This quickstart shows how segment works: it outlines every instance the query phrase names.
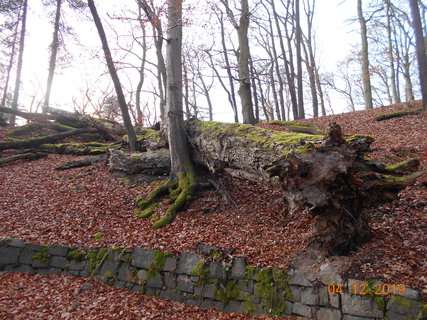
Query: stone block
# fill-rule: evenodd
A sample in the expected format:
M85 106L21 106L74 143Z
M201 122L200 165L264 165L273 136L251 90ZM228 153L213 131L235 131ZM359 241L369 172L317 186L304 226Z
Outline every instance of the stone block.
M141 284L145 283L147 279L148 275L148 272L145 270L139 270L137 273L138 283Z
M19 239L18 239L13 238L9 240L7 244L9 247L24 248L26 245L27 244L23 241Z
M49 267L49 261L50 259L45 261L44 259L33 259L32 263L32 267L39 268L45 268Z
M341 320L341 313L339 310L324 308L319 308L319 311L318 309L317 314L316 319L321 320Z
M330 284L339 285L341 284L344 288L345 286L345 282L340 275L337 274L331 271L326 271L320 272L317 278L322 283L327 287Z
M417 318L418 314L420 313L421 307L421 302L409 299L407 299L401 296L392 296L390 300L387 305L387 311L392 312L411 318Z
M45 248L45 246L38 244L28 243L26 247L26 248L30 249L30 251L32 250L37 252L39 251L43 251Z
M162 271L168 272L172 272L176 270L177 266L177 257L168 257L166 260L164 265Z
M182 291L192 293L194 293L194 289L195 285L194 284L191 280L189 276L182 275L178 275L176 289Z
M53 256L51 259L50 265L53 267L64 269L65 268L70 264L70 261L65 258L66 257L60 256Z
M252 280L238 280L237 284L242 290L243 291L249 292L253 292L254 288L254 281Z
M301 303L305 305L318 305L319 303L319 297L317 291L314 287L307 287L302 290L301 299Z
M180 256L178 265L176 273L181 274L185 274L190 275L197 265L200 262L201 258L199 255L192 253L181 253Z
M26 249L23 249L19 257L19 263L24 264L32 264L33 260L32 256L36 253L35 252L29 249L25 248Z
M241 302L234 301L230 301L227 305L224 306L224 312L231 313L244 313L245 311L245 310Z
M52 268L41 268L37 269L36 273L41 275L58 274L62 272L63 270L60 268L50 267Z
M0 247L0 265L17 264L19 260L20 252L21 254L22 249L17 247Z
M85 268L86 262L71 261L71 263L69 265L69 270L74 271L81 271Z
M68 247L57 245L53 245L49 247L49 254L56 256L60 256L64 257L67 256L68 252Z
M371 318L367 318L355 316L348 315L344 315L342 319L343 320L374 320Z
M413 289L407 288L406 287L405 292L403 295L396 295L401 297L413 300L420 301L422 300L421 294L417 291Z
M154 252L153 250L150 250L142 248L136 248L133 253L132 255L132 259L131 264L136 267L141 268L148 269L153 262Z
M321 287L318 289L319 299L319 305L322 306L328 306L330 303L329 294L326 287Z
M159 296L160 292L159 289L151 287L146 286L145 289L144 294L150 296Z
M226 279L227 275L226 276L226 272L221 264L222 263L217 262L213 261L215 262L211 262L209 266L209 278L216 279Z
M36 272L35 271L30 265L22 264L18 266L12 265L7 265L4 269L4 271L17 272L32 273Z
M306 276L302 273L295 273L290 279L288 283L290 285L295 285L311 287L312 285L312 284Z
M113 286L120 289L125 289L126 287L126 282L122 281L116 281Z
M163 286L163 282L162 277L160 273L156 273L155 275L147 280L146 285L151 287L158 288L162 288Z
M245 259L243 258L238 258L234 259L230 274L230 279L245 279L246 275L246 268L247 264Z
M119 267L118 271L118 275L117 279L120 281L130 282L132 279L131 280L131 275L130 270L128 265L124 264L123 264Z
M104 263L103 263L101 268L100 269L99 274L107 278L112 278L112 276L117 274L119 266L119 262L106 260Z
M168 290L162 290L160 293L160 297L163 298L170 300L175 301L181 302L183 300L183 296L178 292L176 290L170 289L166 289Z
M214 283L208 283L210 284L206 284L203 288L202 295L204 298L208 298L213 299L215 298L216 290L217 287L216 286Z
M166 272L164 275L164 283L166 287L170 289L174 289L175 288L177 279L176 278L172 273Z
M291 290L292 296L291 300L295 302L301 302L303 288L296 286L289 286L290 290Z
M309 318L313 318L313 308L309 306L307 306L297 302L295 302L294 304L293 302L292 313L294 314L305 317Z
M356 316L378 318L383 318L384 313L375 302L373 299L368 299L364 296L358 295L352 295L343 293L341 297L342 301L342 310L344 314L352 315Z
M389 312L388 313L388 320L408 320L408 317L401 315L392 311L391 311Z

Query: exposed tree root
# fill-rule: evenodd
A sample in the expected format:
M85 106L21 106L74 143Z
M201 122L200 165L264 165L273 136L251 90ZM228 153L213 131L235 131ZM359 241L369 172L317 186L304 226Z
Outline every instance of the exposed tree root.
M172 177L157 187L147 195L145 199L140 198L136 200L136 204L135 215L139 218L148 218L152 216L154 212L153 209L158 206L157 202L161 196L168 194L171 205L163 216L156 222L152 226L153 229L157 229L165 226L173 221L177 212L187 204L194 196L198 186L195 174L191 168L187 168L187 170L180 173L177 183Z

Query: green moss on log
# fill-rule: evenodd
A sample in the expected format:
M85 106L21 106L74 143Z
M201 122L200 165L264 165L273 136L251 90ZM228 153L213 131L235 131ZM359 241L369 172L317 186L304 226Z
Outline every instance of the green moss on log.
M157 143L160 143L162 139L161 138L159 134L159 133L160 132L150 128L138 128L137 133L137 142L143 142L141 141L151 140ZM124 135L122 138L123 141L127 142L128 140L128 135Z
M47 153L41 152L35 152L33 153L25 153L13 155L8 157L0 158L0 165L19 160L36 160L47 156Z
M100 154L107 153L109 149L119 149L120 147L118 144L111 143L88 142L84 143L70 143L48 144L44 144L40 146L49 152L62 154L85 155L95 155Z
M275 125L280 126L288 130L299 133L302 133L314 135L325 135L325 134L319 127L314 124L310 123L303 123L288 121L273 120L273 121L260 122L263 124Z
M197 124L199 130L205 135L213 139L216 139L222 135L226 134L239 136L249 141L251 145L262 149L277 150L278 145L284 147L284 154L286 155L293 151L298 152L305 152L313 149L314 145L307 146L306 141L310 141L323 139L325 136L302 133L294 133L268 130L246 124L225 123L217 122L205 122L199 121Z
M347 142L350 143L361 138L369 138L374 139L373 136L365 134L356 134L347 138L346 139Z
M403 116L420 114L422 112L422 108L418 108L418 109L407 110L401 111L396 112L387 114L383 114L375 116L374 119L377 121L381 121L399 117L403 117Z
M65 132L71 130L75 130L75 128L57 123L53 122L31 122L29 124L15 128L7 132L7 136L10 137L18 137L23 136L46 129L51 129L58 132Z

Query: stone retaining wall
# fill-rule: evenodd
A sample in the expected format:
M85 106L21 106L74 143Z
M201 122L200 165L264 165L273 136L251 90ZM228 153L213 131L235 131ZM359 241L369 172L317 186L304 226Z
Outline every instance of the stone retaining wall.
M26 243L17 239L7 239L0 242L0 270L16 272L29 272L41 274L63 273L67 275L96 278L113 286L202 307L214 307L226 312L243 312L251 314L294 315L308 318L342 320L397 319L427 319L426 305L422 302L420 293L411 289L378 283L353 280L343 280L339 275L323 272L314 276L296 272L276 269L261 269L249 266L243 258L230 259L225 252L215 248L206 246L200 247L200 254L190 253L182 253L178 256L159 251L140 248L129 250L120 248L83 250L55 245L49 246ZM386 293L390 288L391 294L375 295L372 290L376 286ZM354 294L354 290L361 292L362 288L366 294Z

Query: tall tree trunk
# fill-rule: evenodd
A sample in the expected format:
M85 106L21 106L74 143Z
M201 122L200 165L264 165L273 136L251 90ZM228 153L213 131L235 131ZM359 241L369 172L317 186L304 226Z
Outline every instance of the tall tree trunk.
M239 50L238 65L238 69L240 85L238 91L242 105L242 109L243 123L252 124L256 123L253 112L253 106L251 92L250 72L249 67L250 53L248 35L249 22L250 16L248 0L241 0L241 7L242 11L238 31Z
M272 8L276 26L277 32L282 53L282 58L284 62L285 71L287 83L288 85L289 93L291 100L292 110L294 119L298 119L298 104L296 90L294 82L293 69L293 64L287 58L287 54L285 49L281 27L280 28L279 16L276 10L274 0L270 0L270 4ZM289 35L286 36L289 38ZM289 7L289 0L288 5Z
M367 109L373 109L372 88L370 79L369 60L369 53L367 33L367 24L363 14L362 0L357 0L357 5L358 19L360 24L361 32L361 43L362 47L361 52L362 76L365 107Z
M278 93L279 97L280 111L281 115L278 114L278 120L286 120L286 116L284 96L284 85L279 63L279 56L278 56L276 47L275 38L272 20L268 9L266 5L264 5L265 8L268 13L269 28L270 32L271 40L271 46L273 59L271 59L272 63L274 64L276 76L279 86Z
M235 93L234 82L231 70L231 67L228 55L228 51L226 45L225 36L225 32L223 23L223 19L222 12L221 13L220 21L221 33L221 41L224 59L226 71L227 73L229 82L230 90L229 98L231 98L230 102L234 113L234 120L237 124L239 122L237 106L236 98Z
M10 57L8 66L7 67L7 71L5 83L3 93L1 104L2 107L6 107L6 99L8 94L9 84L11 73L15 58L16 50L17 39L18 39L19 22L21 19L20 12L18 15L18 19L16 22L14 33L13 40ZM2 119L2 115L0 112L0 120Z
M395 104L400 102L398 96L399 98L396 80L396 76L394 60L394 51L392 37L392 18L391 5L390 0L386 0L387 28L388 51L390 68L390 75L391 87L393 102Z
M142 48L143 50L141 59L141 63L140 67L138 71L139 75L139 80L137 85L135 99L135 103L137 115L137 125L143 126L144 122L144 116L142 112L141 105L141 93L145 78L145 68L147 51L146 34L146 29L144 24L142 20L142 16L141 7L139 7L139 12L138 17L140 25L142 32Z
M102 25L101 21L97 12L95 4L93 0L88 0L88 5L90 9L92 15L101 41L104 54L109 72L113 81L124 125L128 135L129 145L131 151L135 151L137 146L136 136L130 117L127 105L121 84L113 61L111 52L109 48L105 32Z
M300 23L300 0L295 0L295 19L296 49L297 71L298 107L298 119L305 119L304 100L303 84L302 61L301 45L302 39L302 33Z
M165 116L166 95L166 67L164 59L162 50L163 46L163 32L161 24L159 18L156 14L153 9L147 2L147 0L137 0L138 4L144 11L153 29L153 34L154 42L156 50L157 64L157 74L159 91L160 101L160 116L163 117Z
M411 8L412 18L413 19L412 23L414 30L416 41L416 52L418 64L420 82L422 98L423 102L423 110L427 110L427 61L426 46L425 46L423 30L420 13L417 0L408 0Z
M22 68L23 64L23 56L25 44L26 21L27 14L28 0L24 0L22 11L23 9L21 24L20 40L19 45L19 49L16 75L14 93L11 108L18 109L18 104L20 88ZM14 126L16 118L15 115L12 115L10 121L10 125Z
M62 0L56 0L56 9L54 26L53 39L51 45L50 44L51 54L49 64L49 69L45 94L43 108L43 113L48 113L52 84L55 71L57 56L58 49L59 45L59 32L60 22L61 8Z
M250 70L251 84L253 97L255 114L255 121L257 124L260 120L259 109L259 104L257 92L257 88L255 78L255 71L253 63L251 56L249 60Z

